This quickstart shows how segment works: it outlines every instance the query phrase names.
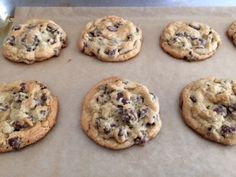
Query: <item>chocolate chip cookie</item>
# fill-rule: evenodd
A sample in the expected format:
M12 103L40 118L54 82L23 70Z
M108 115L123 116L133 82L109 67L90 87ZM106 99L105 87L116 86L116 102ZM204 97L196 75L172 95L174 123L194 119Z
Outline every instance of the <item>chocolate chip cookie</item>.
M236 45L236 21L232 23L229 27L227 31L228 38L229 37L232 41L235 46Z
M50 58L54 56L58 56L62 48L66 47L67 37L66 33L64 31L61 27L51 20L34 19L30 20L23 24L14 25L3 43L3 48L2 52L5 57L10 60L16 62L20 62L28 64L31 64L37 61L42 61Z
M5 152L9 151L18 150L43 138L50 130L55 125L58 108L58 102L57 98L53 96L45 85L39 82L35 81L24 81L26 82L17 81L17 82L5 84L0 84L0 152Z
M108 61L113 62L124 61L129 59L135 56L139 53L141 49L142 39L142 30L134 25L133 23L120 17L114 16L107 16L88 23L82 33L79 43L79 47L81 51L88 55L95 55L99 59L103 61Z
M169 24L163 31L160 38L160 44L162 48L165 52L178 59L183 59L187 61L198 61L206 59L210 57L214 54L221 43L220 37L217 32L207 25L202 23L192 22L190 23L186 22L178 21Z
M207 139L220 143L228 145L236 144L236 81L229 80L223 79L219 79L212 77L198 80L191 83L184 88L182 92L181 99L182 114L184 120L188 126Z
M117 77L111 77L101 81L92 88L87 94L84 99L80 123L85 133L93 140L100 145L112 149L122 149L127 148L133 145L142 145L157 135L161 127L161 122L159 112L159 107L158 98L143 85L124 79Z

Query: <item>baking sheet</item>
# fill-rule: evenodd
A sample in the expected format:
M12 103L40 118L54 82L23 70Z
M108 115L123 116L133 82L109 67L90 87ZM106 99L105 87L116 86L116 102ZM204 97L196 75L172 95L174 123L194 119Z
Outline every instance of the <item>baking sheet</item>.
M56 21L68 34L69 46L63 50L59 57L43 62L34 64L29 66L24 64L16 64L4 59L1 55L0 66L0 82L10 82L16 80L38 80L47 84L54 94L59 97L60 105L60 110L56 127L41 141L18 152L0 154L0 177L7 177L76 177L80 176L93 177L121 176L126 177L134 176L139 177L149 176L162 177L172 176L181 177L220 177L224 176L231 177L236 176L235 166L236 162L236 146L225 146L208 141L200 137L184 124L179 111L178 100L181 89L191 81L207 76L213 76L224 78L235 79L236 57L236 50L225 34L226 29L235 18L236 8L125 8L83 8L79 7L53 8L27 7L29 8L16 8L15 22L19 23L31 18L48 18ZM88 138L82 131L79 124L82 100L87 91L96 83L102 79L114 75L119 76L145 84L151 90L159 96L163 126L159 135L143 147L135 146L126 150L114 151L106 149L97 145ZM80 53L76 45L80 32L87 22L106 15L118 15L133 21L138 26L143 29L144 40L141 52L136 58L122 63L105 63ZM205 22L214 28L221 35L222 44L214 56L206 61L191 63L174 59L162 51L159 46L159 36L166 24L176 20L183 20Z

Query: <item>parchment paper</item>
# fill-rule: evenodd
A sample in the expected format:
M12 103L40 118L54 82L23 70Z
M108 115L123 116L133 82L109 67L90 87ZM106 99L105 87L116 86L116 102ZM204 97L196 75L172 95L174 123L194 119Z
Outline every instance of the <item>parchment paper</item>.
M138 177L165 177L169 176L180 177L236 177L236 146L225 146L205 140L199 136L184 124L179 111L178 100L181 89L190 82L206 76L214 76L222 78L236 79L236 50L224 33L232 21L236 19L236 8L143 8L43 8L16 8L15 22L19 23L31 18L48 18L54 20L63 27L68 34L69 40L69 46L63 50L60 57L32 65L18 64L5 60L1 55L0 66L0 82L10 82L16 80L38 80L47 84L54 94L59 97L60 109L56 126L43 140L20 151L0 154L0 177L103 177L114 176L129 177L133 176ZM96 83L102 79L115 75L145 84L151 90L159 96L163 126L159 135L143 147L136 146L123 151L112 151L99 146L90 140L82 131L79 124L82 100L87 91ZM132 21L143 29L144 40L141 53L134 59L121 63L105 63L80 53L76 45L80 32L87 22L106 15L119 15ZM214 56L206 61L190 63L174 59L162 51L159 46L159 36L166 24L176 20L198 21L207 23L221 35L222 44Z

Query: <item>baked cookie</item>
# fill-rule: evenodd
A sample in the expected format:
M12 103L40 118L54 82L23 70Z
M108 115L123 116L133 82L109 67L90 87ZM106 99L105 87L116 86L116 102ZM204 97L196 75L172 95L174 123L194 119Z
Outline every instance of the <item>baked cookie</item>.
M232 23L229 27L227 31L228 38L229 37L232 41L235 46L236 45L236 21Z
M160 38L160 44L163 50L172 56L179 59L183 59L189 61L198 61L206 59L210 57L214 54L221 43L221 41L220 37L217 33L217 32L207 25L205 24L193 22L190 23L186 22L179 21L171 23L163 30L163 31Z
M227 80L223 79L219 79L212 77L198 80L191 83L184 88L182 92L181 99L182 114L185 122L189 126L199 134L207 139L220 143L230 145L236 144L236 81Z
M28 21L24 24L14 25L3 43L3 47L2 52L5 57L10 60L16 62L22 62L27 64L31 64L37 61L42 61L50 58L54 56L58 56L62 48L66 46L67 36L61 27L51 20L34 19Z
M52 95L45 85L39 82L35 81L24 81L26 82L17 81L17 82L6 84L1 84L0 87L0 152L5 152L14 150L18 150L39 140L45 136L56 123L56 119L58 108L58 103L57 98Z
M85 133L98 144L111 149L122 149L127 148L133 145L142 145L157 135L161 127L161 122L159 114L159 109L158 98L145 87L141 84L117 77L111 77L101 81L92 88L87 94L84 99L80 123Z
M139 53L141 49L142 39L142 30L134 25L133 23L120 17L114 16L107 16L102 18L98 19L93 22L89 22L86 26L82 33L81 38L79 42L79 47L81 51L88 55L95 55L99 59L103 61L108 61L113 62L124 61L129 59L135 56Z

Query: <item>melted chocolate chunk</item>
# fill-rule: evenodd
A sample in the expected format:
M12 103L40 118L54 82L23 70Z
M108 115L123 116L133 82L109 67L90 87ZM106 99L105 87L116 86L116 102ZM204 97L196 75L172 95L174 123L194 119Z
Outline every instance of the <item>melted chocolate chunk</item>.
M219 114L225 117L226 115L227 117L227 108L221 105L218 106L212 110L218 113L216 114Z
M226 125L222 125L221 129L221 133L223 137L227 136L227 135L235 132L236 130L236 128L235 127L231 127Z
M16 25L12 27L12 30L16 31L21 29L21 26L20 25Z
M192 95L191 94L190 98L193 103L196 103L197 101L196 97Z
M143 145L147 142L146 137L146 136L145 134L142 138L140 137L135 138L134 140L134 144L139 145Z
M41 105L45 105L43 104L46 103L47 99L47 97L45 93L43 93L41 97Z
M19 150L20 148L21 143L21 139L19 137L16 137L8 139L8 144L15 150Z
M26 92L26 87L25 86L26 84L22 82L21 84L20 82L20 87L19 92Z
M123 98L122 99L121 101L124 105L128 103L127 99Z
M51 33L53 33L57 31L58 30L54 28L48 24L46 28L47 31Z
M100 127L101 122L101 118L100 117L96 118L95 123L96 130L97 129L101 128Z
M15 36L12 36L8 38L7 41L9 45L14 46L15 44Z
M136 31L138 34L140 30L138 30L140 29L136 27Z
M116 51L116 49L112 49L114 50L105 50L104 53L109 56L111 56L115 55Z
M14 124L14 131L20 131L22 129L30 127L29 126L29 125L22 121L16 121Z
M117 98L116 98L118 101L125 96L122 94L124 93L120 92L118 93L117 94Z
M124 122L126 124L127 124L133 121L137 120L137 116L133 110L129 109L122 109L120 113L121 117L120 117L123 123Z

